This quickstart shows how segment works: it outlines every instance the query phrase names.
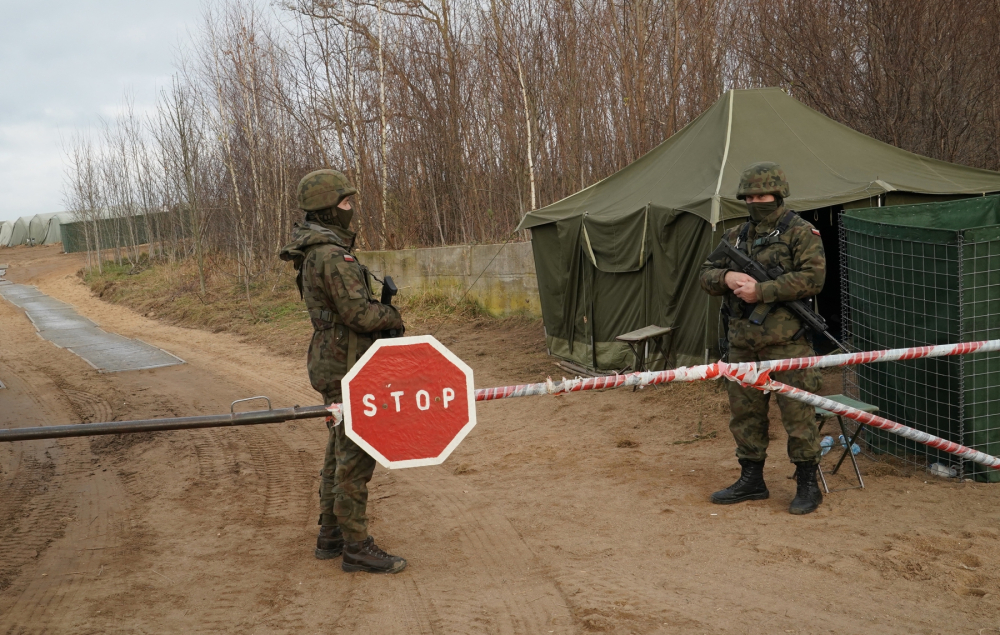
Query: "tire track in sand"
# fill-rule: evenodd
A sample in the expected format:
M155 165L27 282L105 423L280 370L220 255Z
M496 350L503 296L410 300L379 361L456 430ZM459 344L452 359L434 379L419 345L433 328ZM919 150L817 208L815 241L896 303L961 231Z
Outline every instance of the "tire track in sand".
M126 506L124 493L114 475L96 467L100 460L91 453L88 441L83 439L41 441L19 444L22 457L16 464L10 486L12 496L6 497L0 508L22 510L14 514L13 523L2 523L4 530L0 540L0 566L7 575L15 565L24 567L0 601L0 611L5 617L6 633L72 632L80 629L85 617L85 604L80 601L99 586L107 588L117 584L106 577L100 580L101 566L115 557L121 535L129 529L129 523L121 521ZM77 411L89 410L91 416L110 413L110 406L100 398L81 391L65 391L69 401ZM38 402L42 397L39 391L48 388L45 394L56 395L59 391L41 376L33 376L31 382L17 382L23 390L19 396ZM71 418L64 414L53 419L58 422Z
M7 633L92 632L92 628L83 626L90 618L87 600L95 600L101 595L113 594L123 589L121 579L112 574L114 567L104 569L125 555L122 545L131 529L131 521L125 508L118 503L123 500L123 492L115 477L108 472L87 480L78 491L81 495L72 521L67 524L63 537L52 545L38 565L37 575L18 581L23 585L8 613L11 623Z
M406 580L393 590L404 598L384 600L397 606L408 605L410 617L406 632L483 632L513 634L523 633L574 632L573 619L558 586L506 517L485 497L469 485L440 468L423 468L394 473L392 515L395 523L407 518L420 519L429 529L413 541L406 554L411 557L411 569L398 575ZM339 624L340 632L373 632L383 625L377 613L347 611L354 621ZM352 591L352 602L371 591L367 583ZM461 589L449 584L460 575L463 582ZM397 622L390 631L402 628ZM414 545L420 545L420 551L414 552Z
M26 633L95 631L86 626L88 601L98 592L114 591L116 582L102 575L101 565L113 558L118 534L130 524L119 522L128 504L114 473L98 469L101 458L94 455L87 439L62 439L1 444L0 457L8 468L0 479L5 491L0 496L0 515L10 522L0 522L0 565L11 579L7 588L0 593L0 613L5 633ZM38 338L30 322L6 303L0 301L0 315L6 344L0 352L0 371L6 384L0 421L7 427L68 424L83 419L112 420L111 408L103 399L65 385L70 375L79 378L80 360L67 351L53 350L50 344Z
M3 479L0 501L0 591L6 590L16 579L22 567L39 556L54 536L43 530L46 525L55 525L55 508L49 490L49 484L55 474L55 464L50 460L39 461L37 457L22 451L14 454L10 471Z
M68 388L63 388L62 390L69 400L80 419L81 423L103 422L112 421L114 416L112 408L108 402L102 398L87 392Z
M266 520L303 525L313 494L301 486L303 482L308 482L312 477L305 468L300 453L294 450L273 430L258 430L244 430L242 435L252 456L255 469L265 478L264 509L260 512Z

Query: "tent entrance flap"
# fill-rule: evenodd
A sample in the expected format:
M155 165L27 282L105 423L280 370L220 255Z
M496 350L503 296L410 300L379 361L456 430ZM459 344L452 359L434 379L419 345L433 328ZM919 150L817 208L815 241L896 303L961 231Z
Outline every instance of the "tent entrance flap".
M649 206L613 220L594 217L587 214L556 223L565 269L567 273L562 310L562 331L566 336L567 352L575 358L578 354L575 349L581 342L591 350L585 365L592 367L598 367L595 341L612 342L617 332L606 339L598 336L598 324L618 325L622 319L605 310L611 298L618 298L613 304L621 307L625 313L632 313L629 303L642 305L645 294L623 295L623 285L627 288L637 284L627 279L643 280L641 273L649 254L648 243Z

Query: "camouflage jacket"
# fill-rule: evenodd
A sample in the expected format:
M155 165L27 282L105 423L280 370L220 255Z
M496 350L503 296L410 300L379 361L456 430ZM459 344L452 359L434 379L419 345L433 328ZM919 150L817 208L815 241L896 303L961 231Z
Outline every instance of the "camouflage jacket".
M740 246L767 269L780 265L785 272L776 279L757 284L757 294L761 302L770 304L813 297L823 288L826 272L826 260L819 232L807 221L794 214L786 231L775 237L769 238L787 211L782 205L778 210L754 227L751 223L746 243ZM707 260L702 264L700 280L702 288L713 296L722 295L731 315L728 336L731 347L753 349L789 343L802 326L799 319L790 311L779 304L773 308L760 325L751 324L748 318L756 305L748 305L737 297L727 286L724 279L730 264L726 258L717 261ZM727 230L723 238L735 246L743 225Z
M355 332L357 357L370 347L379 331L402 327L402 320L397 308L379 303L373 299L367 271L351 252L355 233L339 227L305 222L294 226L292 241L281 250L279 258L292 262L300 273L301 291L315 329L308 352L308 370L313 388L325 395L339 394L341 379L355 360L348 361L350 331Z

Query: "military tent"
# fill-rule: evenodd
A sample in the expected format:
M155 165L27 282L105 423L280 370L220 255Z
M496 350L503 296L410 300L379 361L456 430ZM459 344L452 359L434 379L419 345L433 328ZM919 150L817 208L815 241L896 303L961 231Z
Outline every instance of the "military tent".
M50 215L46 224L46 230L44 236L39 244L49 245L48 244L62 243L61 229L63 224L67 224L73 222L74 218L72 213L68 212L60 212Z
M0 247L7 246L11 236L13 228L13 222L9 221L2 221L0 224Z
M12 228L12 232L7 246L17 246L25 243L28 235L28 227L32 216L23 216L14 221Z
M30 245L40 245L47 244L46 240L49 230L49 224L51 220L58 217L58 213L45 213L38 214L30 219L27 239L26 243Z
M631 363L632 353L615 336L652 324L675 328L658 342L665 353L653 358L651 368L702 363L715 351L718 335L718 303L699 289L698 268L726 228L744 222L746 206L735 197L740 175L745 166L760 160L782 164L792 188L787 204L821 229L828 258L827 288L819 299L819 311L838 324L839 298L837 215L845 208L977 195L1000 191L1000 173L951 164L912 154L863 135L812 110L778 89L728 90L718 102L676 134L627 167L581 191L524 217L518 229L530 229L548 350L554 355L598 371L620 369Z

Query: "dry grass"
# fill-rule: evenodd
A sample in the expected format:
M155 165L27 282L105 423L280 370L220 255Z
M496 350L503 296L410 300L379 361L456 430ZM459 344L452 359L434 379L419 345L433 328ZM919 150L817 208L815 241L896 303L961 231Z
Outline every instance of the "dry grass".
M78 273L94 294L106 301L126 306L148 317L163 320L174 325L217 332L230 332L279 354L304 358L312 332L310 321L295 284L293 268L289 265L275 267L250 285L249 298L245 287L232 276L220 272L235 269L231 264L217 261L215 270L206 278L206 294L200 294L197 269L192 260L176 263L144 263L140 270L105 262L102 273L82 271ZM402 292L394 300L405 317L408 333L429 332L444 321L474 322L484 320L492 321L487 311L475 301L437 292L409 295Z

